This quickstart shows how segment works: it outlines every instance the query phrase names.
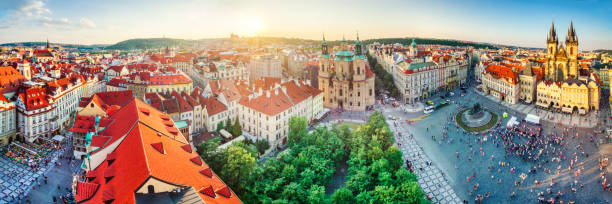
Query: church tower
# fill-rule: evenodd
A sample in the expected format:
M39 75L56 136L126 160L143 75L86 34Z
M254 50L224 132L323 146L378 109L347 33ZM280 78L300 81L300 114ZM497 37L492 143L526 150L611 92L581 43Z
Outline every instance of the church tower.
M555 60L557 52L558 46L558 40L555 28L553 23L549 32L547 39L547 64L545 72L546 79L550 80L554 79L557 73L556 72Z
M359 34L357 33L354 52L353 62L352 67L353 65L353 80L358 80L356 81L364 80L365 78L365 63L362 43L361 42L359 38Z
M26 80L31 80L31 72L30 65L28 61L23 61L23 63L19 63L17 67L17 70L23 75Z
M410 51L410 56L416 57L417 55L417 49L416 45L417 45L413 37L412 42L412 44L411 42L409 53Z
M363 55L362 51L362 47L361 42L360 43L358 32L357 34L355 44L355 55L359 56Z
M329 50L327 42L326 42L324 34L323 33L323 37L321 47L321 54L319 57L319 70L318 72L320 77L329 77L329 75L331 71L331 67ZM320 81L319 85L320 84L325 84Z
M578 74L578 65L577 61L578 49L577 50L578 44L578 38L573 27L573 22L571 22L566 39L565 43L566 47L566 51L567 57L569 61L569 75L574 77L579 75Z

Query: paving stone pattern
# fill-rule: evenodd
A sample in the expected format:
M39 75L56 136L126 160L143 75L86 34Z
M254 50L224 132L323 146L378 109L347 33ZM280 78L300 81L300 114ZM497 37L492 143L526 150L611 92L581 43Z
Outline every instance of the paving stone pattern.
M460 203L462 202L450 185L439 169L435 164L431 165L427 165L426 163L431 161L416 141L412 138L408 137L408 131L404 129L392 128L396 134L396 138L400 138L396 142L403 154L403 159L411 161L414 168L414 172L418 177L418 182L424 193L428 195L432 196L432 202L445 204L448 203ZM403 132L404 136L399 137L398 132ZM392 125L394 121L387 121L388 124Z

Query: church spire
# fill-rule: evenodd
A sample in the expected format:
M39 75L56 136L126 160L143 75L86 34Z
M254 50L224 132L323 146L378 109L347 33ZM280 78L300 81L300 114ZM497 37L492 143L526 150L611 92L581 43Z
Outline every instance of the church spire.
M325 35L323 32L322 37L322 44L327 44L325 39Z
M554 42L557 41L557 37L556 30L554 26L554 21L551 26L551 28L549 32L548 39L546 39L550 42Z
M49 41L47 36L46 43L46 48L49 49L50 47Z
M325 39L324 32L322 37L323 37L321 48L321 51L322 55L327 56L329 55L329 52L327 43Z
M573 21L571 21L570 26L568 30L567 41L571 42L575 42L577 41L577 37L575 31L575 29L573 27Z

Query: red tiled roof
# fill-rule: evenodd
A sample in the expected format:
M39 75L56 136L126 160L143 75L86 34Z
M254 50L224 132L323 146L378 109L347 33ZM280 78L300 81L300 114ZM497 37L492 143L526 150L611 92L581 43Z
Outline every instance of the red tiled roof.
M312 96L309 92L309 90L307 90L303 87L299 86L296 85L295 81L290 81L282 84L282 86L286 87L286 93L289 98L293 103L293 104L297 104L305 100L309 97Z
M212 178L213 174L212 176L212 172L211 168L206 168L202 170L201 169L200 173L210 178Z
M108 83L107 81L107 85L111 86L120 87L125 87L125 85L127 82L127 80L123 78L112 78Z
M366 77L373 77L374 75L374 74L371 70L368 64L366 62Z
M42 57L53 57L52 53L48 50L44 49L40 50L38 49L34 51L34 55L35 54L37 58Z
M117 65L115 66L111 66L107 69L110 69L118 73L121 73L122 69L125 68L125 65Z
M493 64L489 64L485 69L485 72L489 73L495 77L503 77L508 83L512 84L516 84L518 81L518 72L515 72L509 67Z
M78 115L78 113L75 117L73 126L70 129L71 132L81 133L94 132L95 130L95 117L93 116L86 116Z
M80 202L90 197L94 194L95 194L98 189L99 185L100 184L92 183L88 183L79 181L77 182L76 191L77 193L74 195L75 199L76 202Z
M211 177L204 175L200 171L210 169L208 165L199 158L196 152L186 152L182 147L189 144L179 131L178 136L170 136L165 130L162 117L164 114L137 99L133 100L110 117L115 120L104 132L111 133L112 138L122 138L118 146L109 154L98 151L91 157L102 156L96 154L103 154L109 159L113 153L115 158L110 167L108 162L103 162L93 170L87 172L86 175L103 175L108 172L105 176L112 176L113 178L107 181L104 177L94 176L88 183L99 185L98 190L91 195L77 190L77 196L82 203L98 203L111 200L115 203L135 203L135 191L150 178L158 179L166 183L177 187L190 186L198 190L200 199L205 203L240 203L239 198L229 189L224 189L228 186L211 171ZM163 144L164 154L160 154L158 148L151 144ZM147 115L138 110L142 108L150 109L150 113ZM114 148L109 145L102 148Z
M276 115L288 109L293 105L289 99L279 88L274 89L269 91L269 98L266 92L261 95L257 97L250 100L247 98L243 98L239 103L257 111L265 114L271 116ZM275 94L277 90L278 94Z
M230 198L232 194L228 186L226 186L216 191L216 193L227 198Z
M187 144L187 145L180 146L184 149L182 150L184 150L189 153L192 153L192 149L190 145Z
M213 97L209 97L205 98L199 95L200 101L206 108L206 110L209 116L212 116L224 111L227 110L227 107L222 103Z
M192 81L191 79L183 75L177 74L179 75L167 75L155 76L151 76L149 81L148 82L149 85L163 85L180 84L191 83Z
M173 90L172 94L177 100L180 112L182 113L185 112L193 111L193 107L184 99L183 98L178 92L174 91Z
M223 94L223 96L227 99L225 100L229 102L234 101L240 99L241 97L240 93L233 81L221 79L222 80L218 80L210 81L209 84L214 95L219 95Z
M263 78L253 80L253 83L255 90L259 90L260 87L263 90L269 90L273 88L274 88L275 84L281 84L281 78L269 77L261 77Z
M46 90L42 88L29 88L24 91L20 93L19 96L26 106L27 111L43 108L48 106L49 102L47 98Z
M23 75L22 75L14 68L10 66L2 67L0 65L0 93L5 93L15 91L15 90L21 83L22 82L26 80Z
M167 99L162 101L163 109L163 111L169 114L179 113L179 107L178 102L176 98L170 98L172 99Z
M114 91L100 92L95 94L90 97L83 97L79 103L79 107L83 107L87 105L92 101L97 104L97 105L106 109L114 105L121 106L127 104L133 97L132 90L125 90L123 91Z

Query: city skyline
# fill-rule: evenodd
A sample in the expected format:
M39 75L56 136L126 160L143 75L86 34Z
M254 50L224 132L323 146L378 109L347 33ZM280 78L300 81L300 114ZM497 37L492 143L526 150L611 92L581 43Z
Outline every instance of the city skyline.
M379 2L357 1L352 2L338 1L329 2L319 1L298 2L268 1L263 2L241 1L192 0L178 2L150 1L108 2L86 1L24 0L0 2L0 31L7 34L0 37L0 43L50 40L54 42L77 44L111 44L134 38L157 38L162 37L188 39L225 38L232 32L242 36L262 36L313 39L318 40L324 32L328 40L338 40L344 36L348 39L355 39L355 32L359 31L361 39L403 37L450 39L527 47L543 48L551 22L555 23L560 39L564 39L572 20L580 41L579 50L612 49L612 42L608 38L612 33L612 24L608 21L612 16L609 12L610 2L593 0L577 1L542 1L530 2L524 1L502 2L474 1L459 2L447 1L423 2L383 1Z

